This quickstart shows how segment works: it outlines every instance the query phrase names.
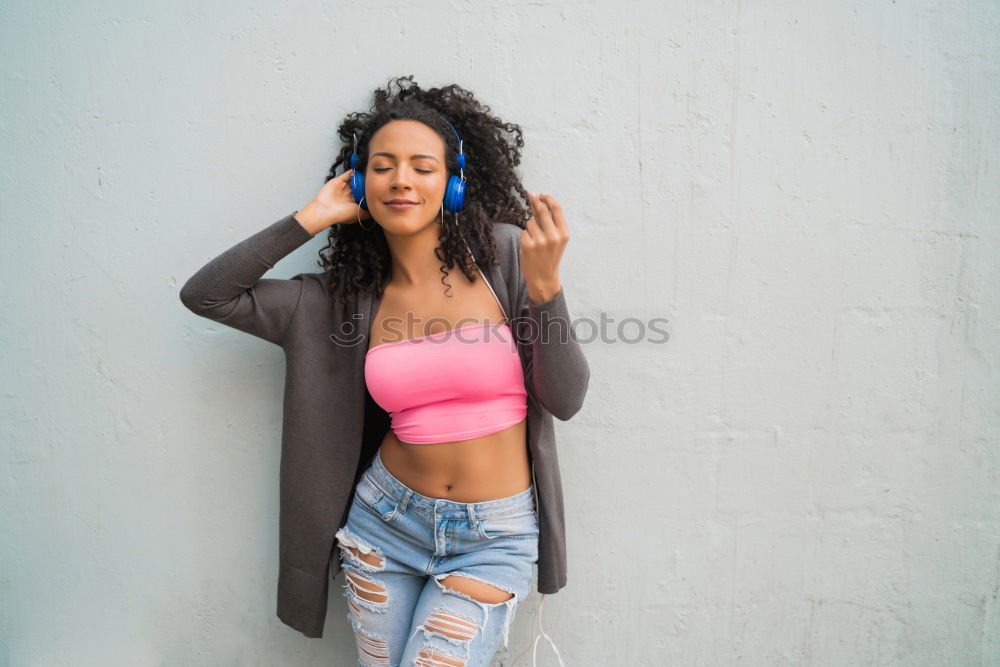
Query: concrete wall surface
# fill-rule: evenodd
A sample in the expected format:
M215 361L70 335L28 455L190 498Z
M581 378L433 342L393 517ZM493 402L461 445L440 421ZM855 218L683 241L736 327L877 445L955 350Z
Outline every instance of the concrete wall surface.
M486 1L84 2L13 0L0 5L2 192L0 199L0 316L4 470L0 482L0 664L35 666L351 665L357 657L341 591L332 587L325 636L309 640L276 618L278 483L284 362L280 348L192 314L178 300L180 285L210 258L307 203L322 185L337 146L335 129L348 112L368 110L371 90L408 73L425 87L459 83L524 132L523 183L563 204L571 234L560 272L592 372L586 405L571 421L556 423L567 517L569 584L545 600L542 622L565 665L776 666L999 666L1000 658L1000 4L994 0L611 2ZM523 602L495 665L531 665L538 592ZM267 274L278 279L316 269L325 234L292 253ZM534 665L560 664L543 638ZM665 318L666 342L647 329L653 318Z

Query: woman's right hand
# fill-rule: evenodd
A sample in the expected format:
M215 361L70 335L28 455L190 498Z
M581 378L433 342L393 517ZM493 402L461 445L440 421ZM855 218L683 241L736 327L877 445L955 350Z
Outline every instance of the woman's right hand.
M300 212L296 213L296 217L302 225L314 235L329 226L335 224L357 224L359 219L364 220L371 218L370 212L360 208L354 200L350 185L350 179L354 169L348 169L342 174L326 182L311 202L304 207Z

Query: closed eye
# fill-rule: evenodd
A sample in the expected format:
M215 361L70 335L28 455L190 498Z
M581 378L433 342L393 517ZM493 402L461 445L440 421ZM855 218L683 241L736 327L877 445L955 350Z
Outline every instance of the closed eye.
M389 170L391 168L373 168L373 171L379 173ZM415 170L421 173L432 173L432 170L418 169Z

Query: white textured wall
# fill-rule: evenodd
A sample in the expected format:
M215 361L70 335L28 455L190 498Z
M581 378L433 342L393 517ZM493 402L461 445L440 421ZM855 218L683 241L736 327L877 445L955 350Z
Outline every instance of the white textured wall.
M1000 5L995 2L540 2L28 3L0 4L2 190L0 235L4 470L0 477L0 661L15 665L347 665L355 656L341 595L333 588L325 638L309 641L274 618L282 358L279 348L189 314L178 301L179 285L209 258L307 202L323 183L338 121L393 75L413 73L424 86L461 83L526 132L525 184L564 203L572 235L561 272L575 317L668 317L671 339L664 345L587 344L593 374L588 402L576 419L557 424L568 512L569 587L546 600L544 622L568 665L1000 665L1000 508L998 442L1000 138ZM521 609L499 664L511 665L530 640L536 593ZM275 267L273 278L316 268L318 238ZM557 664L543 643L538 664Z

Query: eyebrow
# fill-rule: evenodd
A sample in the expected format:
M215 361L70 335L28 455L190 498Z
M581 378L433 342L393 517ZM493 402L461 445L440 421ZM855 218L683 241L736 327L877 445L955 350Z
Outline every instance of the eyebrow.
M415 154L411 156L411 159L424 158L434 159L432 160L438 161L437 158L431 155L421 154ZM394 154L386 152L378 152L372 154L372 157L377 156L386 156L390 158L395 159L396 156Z

